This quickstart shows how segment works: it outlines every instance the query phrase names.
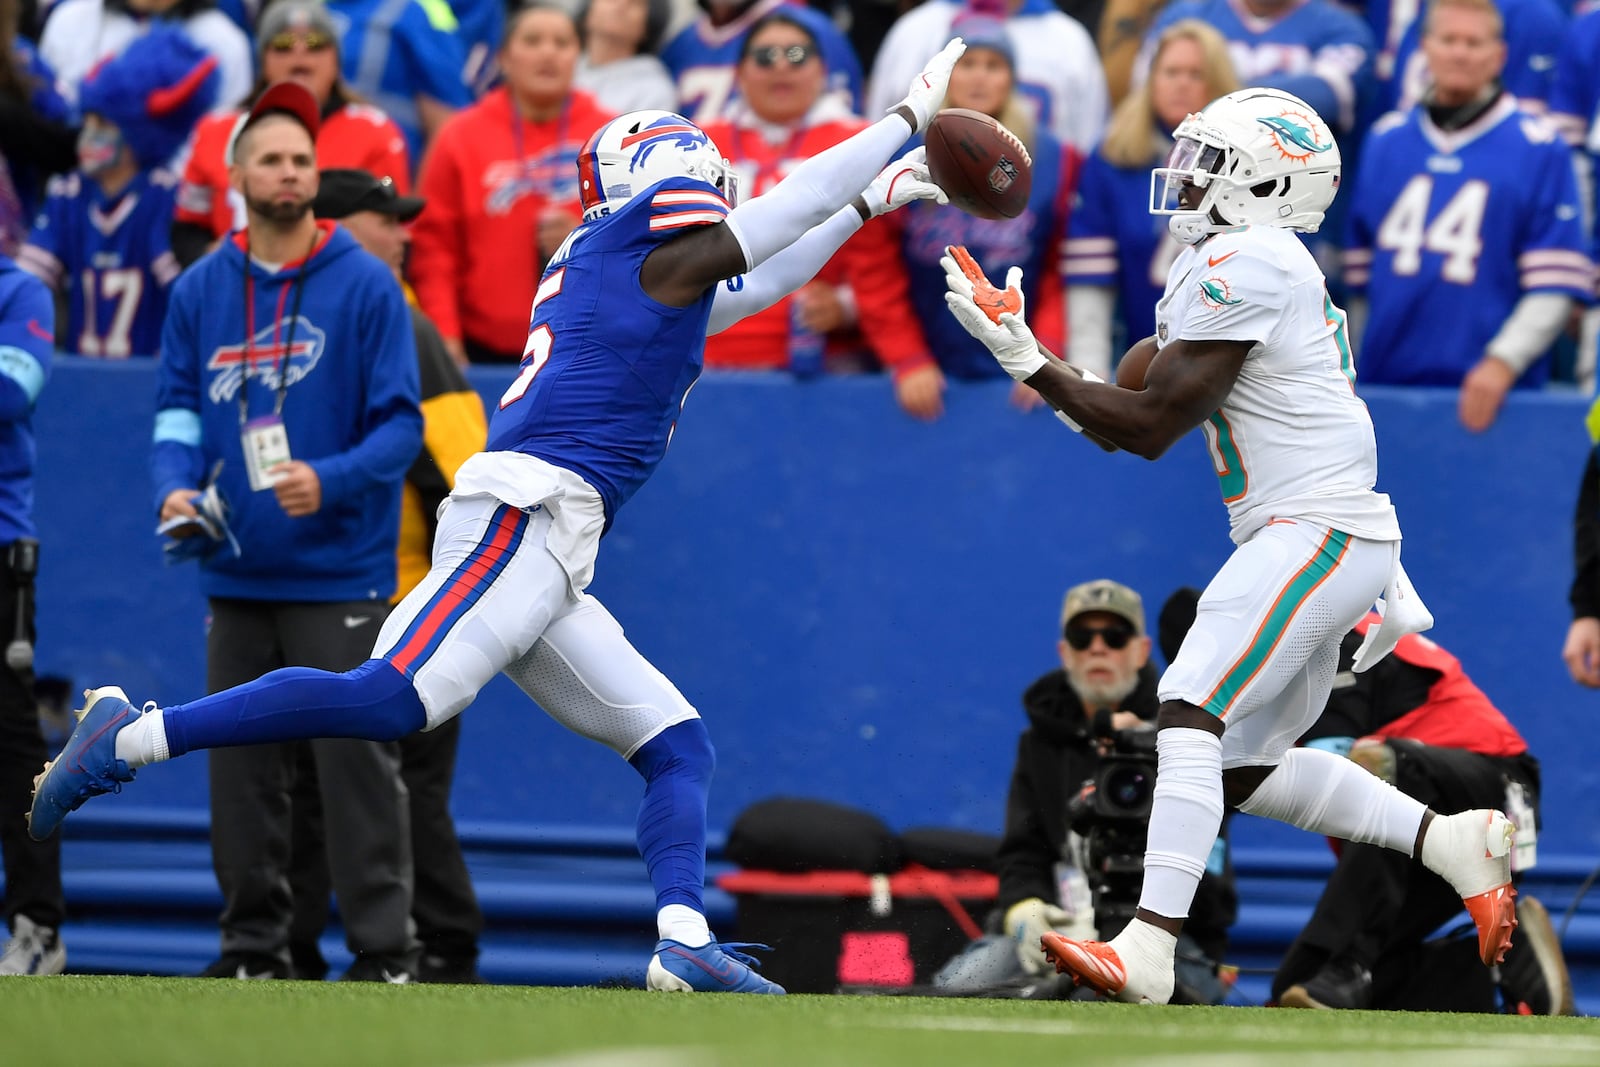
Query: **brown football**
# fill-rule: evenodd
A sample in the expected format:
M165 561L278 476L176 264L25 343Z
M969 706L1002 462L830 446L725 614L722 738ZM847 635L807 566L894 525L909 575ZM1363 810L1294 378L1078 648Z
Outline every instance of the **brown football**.
M993 117L971 109L949 108L936 113L926 132L926 158L932 180L949 196L951 202L970 214L985 219L1016 218L1028 205L1032 181L1031 158L1022 143Z
M1123 388L1133 390L1143 390L1148 368L1158 352L1157 338L1153 335L1141 340L1131 347L1117 363L1115 376L1117 385Z

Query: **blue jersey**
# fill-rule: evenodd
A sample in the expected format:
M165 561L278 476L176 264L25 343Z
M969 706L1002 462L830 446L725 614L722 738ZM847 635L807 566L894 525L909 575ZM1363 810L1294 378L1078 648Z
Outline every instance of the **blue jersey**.
M1494 0L1503 18L1506 59L1500 78L1506 89L1518 98L1543 105L1549 99L1557 57L1568 29L1568 18L1555 0ZM1394 62L1394 76L1387 85L1380 105L1383 110L1403 109L1418 101L1429 80L1425 58L1420 49L1424 18L1419 15L1408 28L1397 50Z
M340 34L342 76L364 99L384 111L406 135L411 160L421 160L425 140L415 98L424 95L452 108L463 108L473 100L465 82L467 54L459 35L457 20L447 0L328 0L329 13Z
M1275 19L1250 15L1237 0L1187 0L1166 6L1147 35L1144 50L1149 55L1164 28L1184 18L1197 18L1215 27L1229 43L1229 52L1242 85L1280 88L1305 100L1339 132L1350 132L1375 92L1375 48L1372 33L1361 17L1327 0L1303 0Z
M52 287L67 292L68 321L63 348L77 355L117 359L158 354L170 287L181 269L171 250L170 237L178 179L168 171L157 169L140 173L120 194L107 199L97 183L77 172L50 179L46 201L17 260Z
M1098 149L1084 165L1063 248L1062 274L1065 285L1108 286L1116 291L1127 345L1155 333L1155 308L1165 289L1170 267L1185 246L1170 235L1167 218L1148 212L1151 165L1132 168L1114 166Z
M805 26L817 41L828 76L827 91L838 96L853 114L861 114L863 81L861 66L849 41L825 15L793 0L761 0L725 26L713 27L704 16L685 28L662 48L659 56L678 86L679 113L701 125L729 115L737 95L736 70L748 28L761 18L778 9Z
M51 371L54 311L51 295L43 284L8 259L0 255L0 545L36 534L33 516L36 445L30 415Z
M1571 26L1558 59L1549 102L1549 114L1568 143L1586 153L1588 165L1586 171L1587 189L1585 193L1586 202L1593 206L1596 168L1600 163L1600 63L1595 62L1600 53L1600 7L1582 13ZM1594 254L1600 260L1600 231L1591 212L1589 222L1595 242Z
M521 370L491 418L487 451L517 451L577 473L602 495L608 528L618 508L643 484L661 461L687 393L702 371L707 328L715 287L684 309L658 304L645 294L640 281L643 261L659 245L692 227L720 222L729 213L726 201L707 183L684 177L667 179L640 192L613 213L578 227L553 258L538 286Z
M1078 156L1041 130L1032 153L1033 177L1029 202L1023 213L1012 219L980 219L952 206L919 200L902 209L902 255L907 267L910 297L932 353L946 376L961 379L1005 377L1006 373L980 342L975 341L949 312L944 299L944 271L939 261L947 246L965 245L990 278L1003 278L1009 266L1022 266L1029 319L1048 347L1057 347L1061 337L1047 338L1040 310L1049 308L1060 287L1055 265L1068 200L1077 179Z
M1353 292L1368 292L1369 315L1358 358L1362 382L1456 386L1480 359L1524 292L1548 291L1588 299L1592 269L1581 224L1579 199L1571 153L1549 122L1521 111L1508 93L1469 128L1442 133L1420 108L1387 117L1374 126L1352 194L1345 261L1346 282ZM1523 387L1541 384L1548 377L1548 359L1539 359L1518 381Z

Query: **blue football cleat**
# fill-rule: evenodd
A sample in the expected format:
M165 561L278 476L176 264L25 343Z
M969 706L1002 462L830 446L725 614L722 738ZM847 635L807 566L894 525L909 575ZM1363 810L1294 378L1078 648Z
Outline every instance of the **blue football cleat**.
M673 940L663 939L658 942L647 971L647 989L659 991L728 992L784 995L783 987L763 977L753 969L759 962L739 949L753 948L770 951L769 945L712 942L700 948L691 948Z
M85 707L77 712L78 722L62 751L35 780L33 801L29 816L29 835L36 840L46 840L69 814L92 796L119 791L122 783L133 780L136 772L115 756L115 739L119 730L139 717L140 712L133 707L120 687L108 686L85 692Z

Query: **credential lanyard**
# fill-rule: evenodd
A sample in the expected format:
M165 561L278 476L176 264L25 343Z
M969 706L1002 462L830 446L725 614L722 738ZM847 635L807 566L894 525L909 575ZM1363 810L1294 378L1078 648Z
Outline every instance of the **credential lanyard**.
M293 299L285 343L274 361L277 378L273 415L281 418L288 386L287 374L310 258L320 238L320 230L313 233L311 246L292 285ZM246 247L246 262L244 268L244 295L246 315L246 336L244 341L243 372L239 390L239 420L242 428L248 421L248 385L253 365L252 347L255 334L254 289L251 254L247 230ZM283 295L280 290L278 314L273 324L273 342L276 347L279 329L282 324Z

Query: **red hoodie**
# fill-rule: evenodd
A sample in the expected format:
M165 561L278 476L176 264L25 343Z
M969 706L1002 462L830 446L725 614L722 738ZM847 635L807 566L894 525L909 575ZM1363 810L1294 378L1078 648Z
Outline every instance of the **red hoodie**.
M553 208L569 215L574 226L581 218L576 159L591 133L615 116L585 93L574 90L560 116L544 123L520 120L504 87L454 115L438 132L422 164L418 186L427 206L414 223L410 275L418 303L446 339L467 339L480 346L515 357L522 352L527 336L530 310L542 268L537 241L538 222L542 213Z
M870 220L846 242L817 275L819 281L850 285L857 303L858 337L853 329L830 334L830 344L862 340L884 366L898 373L932 362L919 322L909 301L909 282L899 250L897 233L881 219ZM741 200L765 194L802 161L845 140L868 124L854 117L824 118L794 131L785 141L773 144L755 130L725 120L703 126L706 133L739 172ZM788 368L791 298L785 298L766 310L746 318L706 341L705 367L753 370Z

